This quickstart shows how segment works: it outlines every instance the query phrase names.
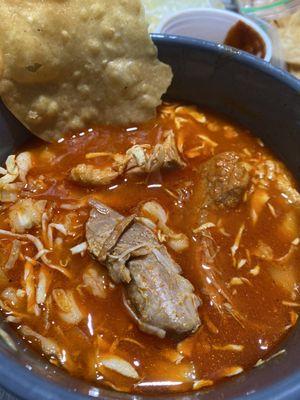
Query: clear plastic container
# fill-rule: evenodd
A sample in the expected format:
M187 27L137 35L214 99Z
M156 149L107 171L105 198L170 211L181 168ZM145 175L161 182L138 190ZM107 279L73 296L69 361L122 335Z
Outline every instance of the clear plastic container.
M173 14L163 20L157 28L158 32L178 35L189 36L214 41L218 43L223 43L226 35L231 26L240 20L245 22L258 32L265 42L267 52L265 58L266 61L270 61L273 65L283 68L285 67L281 46L277 31L272 25L260 19L250 16L246 18L239 14L227 10L207 9L203 8L201 9L190 9Z
M232 11L206 8L200 9L190 9L176 13L165 19L159 27L159 32L166 33L173 35L179 35L193 37L201 39L213 41L219 43L223 43L229 31L238 21L242 21L259 34L265 45L266 53L264 58L266 61L270 61L272 57L272 44L268 35L262 27L256 22Z
M239 6L244 16L251 20L262 29L271 40L272 54L271 60L267 58L273 65L285 69L285 64L282 48L277 30L273 25L263 18L263 16L257 11L263 11L249 6L257 5L259 1L261 6L263 2L273 3L269 10L269 15L279 13L280 8L277 3L285 2L285 12L293 9L291 5L300 5L300 0L283 0L279 1L269 0L180 0L142 0L145 7L146 15L150 25L149 32L161 32L183 34L185 33L181 31L171 32L163 28L165 22L169 20L177 14L188 13L191 9L197 12L199 10L205 13L205 9L211 9L224 10L224 8L237 11ZM210 33L209 36L199 36L197 32L192 32L192 26L181 26L180 29L185 29L189 36L200 37L204 39L222 42L223 38L215 37L222 27L217 25L217 28L209 29ZM202 26L206 24L202 19ZM234 13L237 19L239 14Z
M240 13L251 15L268 20L272 20L277 19L285 15L294 11L300 7L300 0L237 0L238 5Z
M284 69L286 69L286 64L284 58L283 50L278 32L276 28L272 24L267 21L257 17L253 15L246 15L246 16L254 21L266 32L270 39L272 44L272 54L271 63L275 66Z
M286 64L284 58L284 53L278 32L272 21L279 19L300 9L300 0L230 0L235 1L238 6L239 12L255 20L259 20L264 26L265 31L266 31L271 39L273 47L273 52L272 63L277 66L286 69Z

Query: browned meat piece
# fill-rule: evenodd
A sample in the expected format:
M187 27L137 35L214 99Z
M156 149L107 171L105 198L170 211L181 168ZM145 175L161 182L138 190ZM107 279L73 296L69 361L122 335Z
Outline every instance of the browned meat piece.
M71 179L76 182L86 185L100 186L105 185L110 183L119 176L123 174L140 174L153 172L161 168L180 167L184 167L185 165L178 152L173 131L169 131L165 133L163 142L155 145L153 149L149 152L150 145L136 145L127 150L126 155L118 154L111 154L114 160L111 166L103 168L86 164L80 164L73 168L71 172Z
M71 179L74 181L84 185L100 186L109 184L115 179L123 173L130 158L128 156L117 153L116 154L112 154L114 161L111 166L104 167L100 168L96 166L88 164L79 164L71 170ZM109 155L109 153L103 153Z
M71 170L71 179L76 182L78 182L84 185L91 185L95 186L102 185L106 185L108 184L119 176L119 172L114 170L110 167L102 168L102 169L92 165L84 164L79 164Z
M234 208L239 204L242 199L243 194L249 182L249 176L247 171L239 160L239 156L233 152L224 152L213 157L203 165L199 187L196 190L199 200L198 204L202 207L213 206L224 208Z
M300 208L300 193L292 186L292 182L291 181L284 172L278 174L276 181L277 188L283 193L288 200L289 203L293 204L297 207Z
M135 216L125 217L99 202L93 201L93 206L86 227L86 234L89 250L100 262L106 266L112 279L117 283L123 282L125 290L125 303L130 313L136 320L142 331L162 337L167 333L183 335L196 331L200 325L200 321L197 309L200 304L200 300L194 293L194 289L191 283L180 275L181 269L170 256L164 246L159 244L153 232L141 223L135 222Z

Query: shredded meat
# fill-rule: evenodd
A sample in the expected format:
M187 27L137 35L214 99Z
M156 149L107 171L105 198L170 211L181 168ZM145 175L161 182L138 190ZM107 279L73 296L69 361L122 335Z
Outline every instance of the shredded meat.
M281 192L288 203L293 204L297 207L300 207L300 195L296 188L293 186L293 182L291 178L285 168L281 163L269 159L265 159L256 165L254 179L255 183L259 182L260 186L269 187L270 183L271 183Z
M295 206L300 208L300 195L298 191L292 186L291 182L286 175L282 173L283 174L279 174L276 180L277 187L286 197L290 203L295 205Z
M143 224L135 222L135 216L123 217L113 210L98 202L92 201L93 206L86 227L86 234L89 250L108 270L111 278L117 283L123 282L125 290L125 304L130 313L136 320L141 330L164 338L166 333L185 334L193 332L201 325L197 310L201 300L194 293L194 289L191 283L180 274L181 270L168 253L165 246L159 244L153 232Z
M99 186L109 184L119 176L125 174L140 174L153 172L161 168L184 167L185 165L178 152L173 131L167 131L164 136L163 142L155 145L153 149L149 151L150 145L135 145L128 149L125 155L119 154L112 154L114 161L111 166L103 168L87 164L79 164L71 170L71 178L72 180L81 184L88 185Z
M126 169L129 173L149 173L157 170L161 168L184 167L185 165L180 156L176 145L175 140L174 133L171 131L167 131L164 136L163 142L156 144L152 151L148 154L145 146L136 145L129 149L126 154L130 156L130 160Z
M258 243L252 251L252 255L256 257L261 261L267 261L266 267L269 272L271 277L276 284L287 291L292 297L297 290L297 259L296 254L297 250L297 246L291 244L289 251L284 255L279 258L275 258L273 249L269 245L265 243L261 240L258 240Z

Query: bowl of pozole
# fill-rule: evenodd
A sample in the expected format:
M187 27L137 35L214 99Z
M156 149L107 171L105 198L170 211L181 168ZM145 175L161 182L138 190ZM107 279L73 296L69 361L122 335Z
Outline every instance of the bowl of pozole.
M152 35L158 54L144 32L133 42L149 46L142 64L132 47L128 48L133 61L123 60L118 41L112 42L103 12L95 6L94 13L104 20L101 40L117 47L120 59L104 60L100 71L99 96L94 96L94 88L75 61L63 85L58 82L72 52L69 46L61 64L29 63L24 72L17 60L13 68L9 58L0 83L1 98L0 131L0 304L2 315L0 331L0 384L21 398L28 399L127 399L140 398L212 399L271 398L290 399L299 397L299 329L297 322L300 305L299 293L300 225L299 165L300 83L288 74L255 57L239 51L204 41L172 36ZM98 57L96 40L88 39L86 74L91 73L92 57ZM36 39L48 47L50 38L42 32ZM78 97L66 101L75 84ZM73 41L65 31L62 35L67 44ZM143 81L143 73L151 74L152 81ZM106 44L105 55L111 56L112 48ZM169 86L161 103L159 96ZM29 130L39 136L34 139Z

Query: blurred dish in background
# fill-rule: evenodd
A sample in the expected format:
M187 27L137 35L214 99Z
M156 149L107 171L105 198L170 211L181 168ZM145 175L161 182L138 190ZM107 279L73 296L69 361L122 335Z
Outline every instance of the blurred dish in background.
M179 1L169 0L142 0L145 7L146 16L149 22L149 32L158 32L157 28L161 23L165 19L171 15L177 12L185 10L191 8L225 8L221 0L183 0Z
M244 14L253 15L265 19L269 20L273 20L281 17L291 12L296 11L299 6L299 0L236 0L239 7L239 11Z
M293 74L300 79L300 9L292 14L277 20L274 23L277 27L282 44L284 55L288 70Z
M158 28L159 32L177 35L188 36L197 38L235 46L240 49L245 50L262 58L267 61L270 61L272 57L272 43L270 38L264 29L256 22L237 13L226 10L203 8L195 8L179 12L165 19Z

